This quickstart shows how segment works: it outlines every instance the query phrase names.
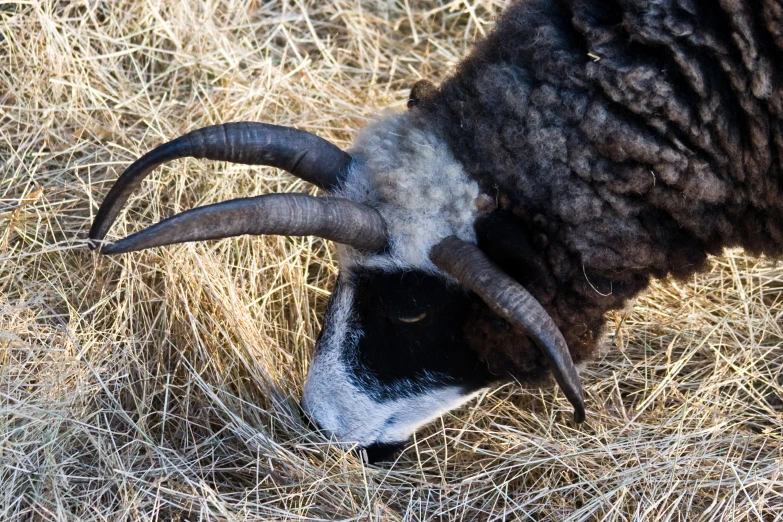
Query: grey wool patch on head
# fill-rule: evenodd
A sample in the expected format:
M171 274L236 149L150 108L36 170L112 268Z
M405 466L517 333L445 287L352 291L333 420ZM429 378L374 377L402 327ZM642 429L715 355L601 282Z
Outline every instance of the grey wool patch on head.
M429 250L446 236L455 235L466 241L476 242L473 226L477 213L478 184L467 175L459 161L455 159L449 148L414 110L401 114L388 114L364 129L358 134L350 151L354 161L346 181L336 195L367 204L379 211L387 223L390 242L390 254L362 260L362 265L392 268L417 268L432 272L438 271L429 259ZM348 255L342 250L343 269L357 256Z

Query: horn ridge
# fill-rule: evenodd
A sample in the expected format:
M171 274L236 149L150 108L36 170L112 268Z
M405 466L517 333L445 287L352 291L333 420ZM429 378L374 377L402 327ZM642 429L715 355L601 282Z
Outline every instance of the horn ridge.
M226 161L235 163L270 166L283 169L306 181L326 190L331 190L337 187L345 177L352 159L350 155L329 142L311 133L297 129L256 122L234 122L215 125L197 129L155 148L131 164L120 176L111 188L100 207L89 233L90 240L100 240L104 238L126 201L147 175L159 165L178 158L189 157ZM91 248L97 247L97 241L92 241Z
M550 366L555 379L574 408L574 419L578 424L585 420L584 392L566 342L556 324L536 299L522 286L491 261L477 246L450 235L431 249L430 258L436 266L451 276L478 295L494 312L505 319L513 326L527 333L543 352Z
M326 140L308 132L293 128L257 122L234 122L210 126L192 131L181 137L189 142L191 157L255 165L261 164L283 169L306 181L326 190L334 189L344 177L351 160L351 156Z
M261 235L268 234L298 236L312 235L350 245L367 252L381 251L387 244L385 223L379 212L371 207L347 199L317 197L301 194L268 194L260 196L236 199L185 211L102 248L102 254L111 255L178 243L215 239L244 235Z

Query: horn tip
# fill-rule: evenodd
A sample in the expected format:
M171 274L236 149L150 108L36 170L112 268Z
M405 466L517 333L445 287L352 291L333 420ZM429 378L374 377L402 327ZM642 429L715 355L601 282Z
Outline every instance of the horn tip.
M100 249L104 235L105 234L101 234L97 227L94 224L88 233L87 238L87 245L90 250L94 251Z
M129 250L122 248L122 245L118 244L121 242L116 242L104 246L98 251L103 255L112 255L124 253Z
M108 229L99 215L93 223L87 235L88 245L91 250L95 250L99 248L103 239L108 231Z
M585 421L586 417L586 413L585 409L584 404L580 403L576 403L578 404L574 404L574 420L576 424L581 424Z

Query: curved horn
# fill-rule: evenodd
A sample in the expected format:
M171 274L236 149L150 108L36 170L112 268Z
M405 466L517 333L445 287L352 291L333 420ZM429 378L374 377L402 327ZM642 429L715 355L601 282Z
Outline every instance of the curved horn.
M344 177L351 161L351 156L329 142L310 133L296 129L255 122L237 122L210 126L198 129L157 147L137 160L126 169L109 191L98 212L89 234L89 238L95 240L103 239L130 195L153 169L165 162L184 157L204 158L246 164L271 166L283 169L326 190L336 187Z
M585 418L584 393L567 345L561 333L550 316L527 290L495 265L477 246L461 240L454 236L450 236L439 243L431 250L430 258L434 264L474 292L496 313L515 327L524 331L533 339L546 356L557 382L574 408L574 418L577 423L583 422Z
M160 222L148 228L102 248L101 253L111 255L178 243L222 238L248 234L254 235L273 234L296 236L314 235L341 243L348 244L365 251L379 251L387 245L385 222L379 213L371 207L340 198L322 198L301 194L270 194L254 197L237 199L188 210Z

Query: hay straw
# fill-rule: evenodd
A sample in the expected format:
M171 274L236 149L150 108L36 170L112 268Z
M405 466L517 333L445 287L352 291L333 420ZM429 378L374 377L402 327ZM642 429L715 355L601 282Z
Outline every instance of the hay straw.
M243 238L165 248L107 259L88 252L83 239L103 194L126 165L154 145L200 126L224 121L257 120L309 129L344 147L365 121L386 108L403 110L408 88L419 78L442 79L503 7L493 0L362 2L357 0L261 2L230 0L79 2L32 1L0 4L0 508L0 520L568 520L783 520L783 331L783 269L734 251L714 260L711 271L686 282L657 282L626 316L619 313L603 359L591 365L585 375L589 421L578 429L569 423L569 403L554 390L533 391L506 385L421 432L395 464L370 468L307 430L295 409L319 323L336 271L331 246L317 239ZM161 167L134 196L110 234L116 238L192 206L255 194L312 189L276 170L188 160Z

